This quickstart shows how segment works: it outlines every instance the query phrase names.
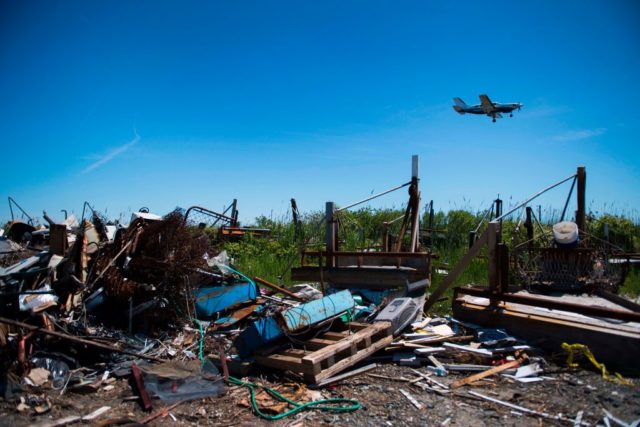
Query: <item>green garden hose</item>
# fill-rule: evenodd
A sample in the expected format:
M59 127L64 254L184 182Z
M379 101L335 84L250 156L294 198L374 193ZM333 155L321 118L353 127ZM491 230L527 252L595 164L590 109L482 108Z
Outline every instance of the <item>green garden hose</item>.
M327 399L323 399L305 403L299 403L289 399L281 394L277 391L271 388L257 384L248 382L244 382L234 377L229 377L229 382L232 384L245 387L249 389L252 408L255 413L264 419L269 420L278 420L289 416L306 409L316 409L330 411L343 412L354 411L361 408L360 402L354 399L335 398ZM256 388L264 389L268 393L274 398L294 406L294 408L276 415L270 415L261 411L255 399L256 392ZM340 406L335 405L347 404Z

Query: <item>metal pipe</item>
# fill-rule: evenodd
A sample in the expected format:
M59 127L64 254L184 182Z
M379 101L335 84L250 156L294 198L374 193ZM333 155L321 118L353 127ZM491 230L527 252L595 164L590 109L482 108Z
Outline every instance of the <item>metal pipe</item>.
M577 180L577 176L573 181L566 200L560 219L560 222L564 221L564 219L568 205L574 189Z
M388 225L389 223L389 225L394 223L404 218L404 214L390 221L386 222Z
M363 203L367 202L376 198L387 194L400 189L407 186L411 185L411 181L396 187L377 194L347 206L338 209L334 212L340 212L344 210L346 210Z
M95 214L95 211L87 201L85 201L83 205L83 209L80 223L81 222L85 219L85 213L87 206L91 210L92 214Z
M27 223L33 226L33 220L31 216L11 197L9 196L8 198L10 211L11 213L12 220L15 220L12 205L14 205L21 211L23 215L27 217L28 220Z
M577 176L577 200L576 223L580 231L585 230L585 219L586 214L585 209L586 178L585 166L581 166L577 168L576 178Z
M522 207L526 205L541 195L550 190L576 177L576 173L542 190L537 193L515 207L506 213L497 218L494 219L494 221L498 221L511 214Z
M477 234L480 228L485 221L486 221L493 211L493 206L494 208L495 201L494 201L489 208L485 213L485 214L476 228L473 232L476 234Z

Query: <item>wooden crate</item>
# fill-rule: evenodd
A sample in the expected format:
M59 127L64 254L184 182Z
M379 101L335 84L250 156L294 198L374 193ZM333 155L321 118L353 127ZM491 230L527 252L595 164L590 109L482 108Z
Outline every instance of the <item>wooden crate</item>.
M332 331L326 332L318 337L310 339L299 344L291 343L293 347L285 349L271 347L256 354L255 359L259 365L281 370L288 370L303 375L306 381L310 383L316 383L331 377L382 349L391 343L393 339L390 322L377 322L373 324L350 323L346 331Z

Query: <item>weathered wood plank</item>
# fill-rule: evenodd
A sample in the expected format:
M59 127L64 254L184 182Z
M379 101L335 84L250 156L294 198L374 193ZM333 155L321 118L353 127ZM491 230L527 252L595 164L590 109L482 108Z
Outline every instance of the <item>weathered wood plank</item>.
M359 331L343 339L335 344L324 349L319 350L308 355L302 359L302 363L312 364L317 363L328 356L337 354L350 348L352 344L359 341L363 341L367 337L373 337L378 334L388 332L388 335L392 335L390 333L391 326L389 322L378 322L373 324L368 328Z
M337 362L332 366L326 369L325 369L314 377L316 383L330 377L353 365L369 356L388 345L392 341L393 337L389 336L377 342L368 348L360 351L355 355Z

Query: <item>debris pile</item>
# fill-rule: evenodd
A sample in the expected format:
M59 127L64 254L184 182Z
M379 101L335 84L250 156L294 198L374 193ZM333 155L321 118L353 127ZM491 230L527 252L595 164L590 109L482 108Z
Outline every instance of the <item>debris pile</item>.
M598 421L622 423L604 404L598 414L578 409L574 417L541 404L534 406L494 391L496 387L525 389L576 382L572 375L579 367L591 366L606 383L635 388L634 381L608 371L598 353L573 337L610 338L615 334L599 324L616 318L615 330L626 343L640 340L637 306L625 302L626 310L576 305L553 296L537 297L510 292L507 270L508 252L498 235L500 223L493 220L460 264L424 302L431 283L431 251L421 249L419 237L417 177L393 190L409 186L410 199L397 237L386 234L382 251L339 251L338 229L340 209L327 202L325 251L303 252L300 266L292 268L292 278L312 282L287 286L239 272L224 249L224 242L247 236L269 236L269 230L239 227L235 203L221 214L196 206L184 212L178 209L162 217L145 211L135 213L127 227L109 221L91 208L91 219L69 217L59 225L47 216L48 228L12 220L0 241L0 393L4 399L0 414L32 424L46 420L53 426L79 422L148 423L167 416L178 422L175 413L185 406L180 422L238 424L239 413L274 421L293 415L297 421L335 423L339 415L344 424L362 421L359 409L374 404L376 389L389 407L388 421L399 406L409 416L397 419L398 424L432 424L436 420L423 417L436 403L509 409L509 415L584 425ZM489 289L455 288L452 316L439 316L423 311L433 305L483 244L489 246ZM563 342L561 358L550 357L538 345L551 336ZM225 229L215 246L206 226L218 223ZM91 406L81 410L63 399L89 398ZM578 325L589 332L568 336L563 332ZM533 334L531 324L546 317L552 318ZM537 305L525 314L522 306L534 299ZM515 325L526 335L528 342L512 329ZM497 320L514 319L497 328ZM572 257L584 253L567 248ZM438 423L448 425L453 414Z

